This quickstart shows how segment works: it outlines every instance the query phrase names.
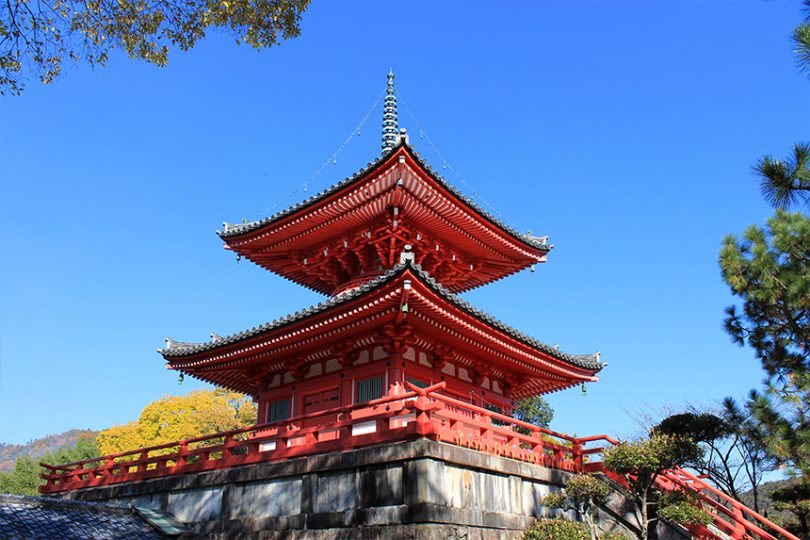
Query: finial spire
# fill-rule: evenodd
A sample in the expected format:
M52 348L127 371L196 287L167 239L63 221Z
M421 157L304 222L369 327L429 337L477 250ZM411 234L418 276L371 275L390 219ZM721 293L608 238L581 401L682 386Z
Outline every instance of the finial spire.
M398 139L398 132L397 101L394 88L394 80L395 76L391 67L388 76L388 80L383 112L382 135L382 148L383 154L395 146Z

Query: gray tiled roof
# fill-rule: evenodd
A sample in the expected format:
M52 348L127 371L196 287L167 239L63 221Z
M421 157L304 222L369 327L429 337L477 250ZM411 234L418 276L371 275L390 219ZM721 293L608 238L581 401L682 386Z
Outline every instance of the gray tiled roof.
M46 497L27 497L11 495L0 495L0 538L8 540L38 539L49 540L147 540L168 538L146 522L132 509L105 504L64 500Z
M463 194L441 176L428 164L421 157L408 143L401 139L398 145L394 147L356 173L304 201L264 219L244 224L224 224L224 231L216 231L222 239L241 235L253 231L309 206L329 196L343 188L361 179L385 162L391 154L403 145L419 165L429 173L434 180L472 208L473 210L499 228L504 230L520 241L545 251L550 251L552 246L545 243L545 239L522 233L495 217L479 206L469 197Z
M554 347L539 341L506 324L466 302L446 289L417 265L408 261L394 267L385 273L355 289L344 294L336 296L316 305L262 325L225 337L217 337L212 341L200 343L187 343L167 339L167 347L157 351L165 356L170 358L187 356L245 340L269 332L362 296L396 278L407 268L411 268L417 277L434 291L464 311L477 318L486 324L496 328L524 343L562 361L581 368L599 371L607 364L600 362L600 354L576 355L565 353Z

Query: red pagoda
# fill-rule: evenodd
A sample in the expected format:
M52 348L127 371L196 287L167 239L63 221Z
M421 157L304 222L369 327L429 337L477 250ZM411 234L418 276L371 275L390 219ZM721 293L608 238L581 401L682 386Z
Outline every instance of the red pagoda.
M168 340L161 352L172 370L252 396L258 403L257 425L55 466L46 463L40 492L81 500L128 502L146 516L164 512L194 526L195 538L280 538L295 531L313 532L300 538L448 538L465 534L491 538L517 537L542 512L541 499L565 480L559 471L602 473L623 486L624 478L604 469L597 456L617 441L604 435L574 438L509 417L516 400L595 381L603 366L598 355L571 355L538 341L480 311L455 295L544 262L551 248L544 239L520 234L477 207L422 161L398 126L393 72L389 76L383 119L382 156L358 173L297 206L258 222L226 226L219 234L226 248L285 278L330 297L318 305L240 333L198 344ZM657 477L658 490L692 492L713 515L712 525L688 525L692 537L716 539L799 539L689 472L676 468Z
M383 116L382 156L361 171L304 202L268 218L250 223L230 225L218 232L227 249L287 279L330 297L323 303L269 323L226 337L213 336L208 343L189 343L170 340L161 352L170 368L207 382L253 396L258 403L258 424L361 404L402 394L408 388L423 388L442 383L442 394L465 403L508 415L516 400L595 381L601 368L599 354L571 355L536 340L480 311L455 295L544 262L551 248L544 239L521 234L493 217L453 188L415 153L404 130L398 130L394 75L390 72ZM327 428L337 417L321 414L315 422Z

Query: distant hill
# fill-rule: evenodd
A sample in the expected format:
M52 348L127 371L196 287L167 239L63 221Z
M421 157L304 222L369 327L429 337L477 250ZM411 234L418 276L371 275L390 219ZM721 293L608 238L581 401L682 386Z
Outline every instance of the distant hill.
M767 517L786 522L792 521L794 518L790 512L781 512L775 509L771 497L771 493L777 489L795 482L795 480L789 479L767 482L761 485L759 489L760 509L760 513ZM743 503L753 509L753 495L750 490L739 495Z
M63 433L51 435L38 439L33 440L24 445L15 445L0 443L0 471L11 471L14 467L16 459L25 454L29 454L33 458L62 447L74 445L79 438L86 437L93 437L98 433L91 430L72 429Z

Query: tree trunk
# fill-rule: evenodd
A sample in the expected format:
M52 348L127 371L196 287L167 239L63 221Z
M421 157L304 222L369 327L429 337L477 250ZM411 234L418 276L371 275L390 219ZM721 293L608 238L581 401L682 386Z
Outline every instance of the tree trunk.
M584 519L590 530L591 540L598 540L598 536L596 530L593 517L592 508L590 505L586 505L582 513Z
M758 487L755 483L752 490L754 511L758 513L760 513L758 500L759 500L758 493Z
M641 540L648 540L648 510L647 506L648 502L648 495L646 490L639 499L641 514L641 531L639 536Z

